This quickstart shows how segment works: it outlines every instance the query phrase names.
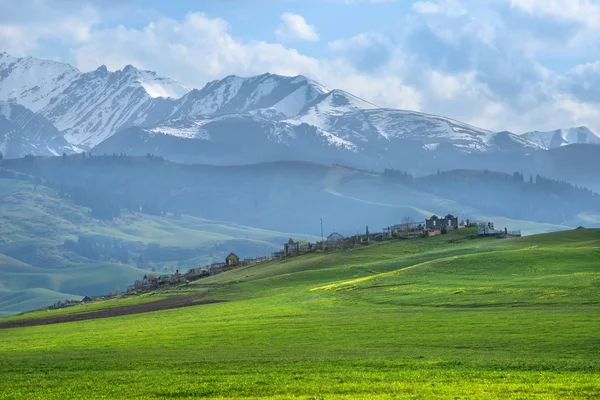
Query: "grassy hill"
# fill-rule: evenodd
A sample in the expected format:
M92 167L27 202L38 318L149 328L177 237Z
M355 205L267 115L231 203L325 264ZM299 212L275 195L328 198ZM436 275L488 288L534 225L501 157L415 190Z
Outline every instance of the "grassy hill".
M145 302L179 294L204 293L203 299L219 299L227 302L112 318L26 328L0 330L0 378L4 386L0 398L169 398L388 399L393 398L430 399L590 399L600 397L600 345L597 334L600 324L600 230L574 230L507 240L478 238L473 230L467 229L429 239L399 240L352 250L318 253L241 268L166 291L75 307L71 309L27 314L10 318L28 319Z
M67 298L79 298L85 295L103 295L117 287L123 289L149 270L164 271L185 270L212 263L214 259L222 260L231 250L243 257L268 255L277 250L291 235L299 239L315 239L307 235L283 233L183 215L156 216L123 212L120 217L111 221L102 221L91 217L87 208L79 206L59 196L57 190L12 179L0 179L0 316L37 308ZM77 241L80 236L98 236L116 239L136 255L127 262L110 259L92 259L64 247L65 240ZM144 258L143 263L138 261L138 254Z

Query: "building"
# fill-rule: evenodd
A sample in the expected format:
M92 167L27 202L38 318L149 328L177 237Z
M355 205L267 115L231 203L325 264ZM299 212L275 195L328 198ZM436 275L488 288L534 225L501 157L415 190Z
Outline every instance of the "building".
M290 256L297 255L300 251L300 243L293 240L293 238L290 238L288 242L284 245L284 252L285 256Z
M240 262L240 258L236 255L234 253L230 253L226 258L226 265L229 266L235 266L239 264Z
M482 222L484 223L479 223L478 228L478 235L481 236L486 236L499 235L503 233L503 231L495 230L494 223L492 222Z
M480 223L478 226L478 236L490 236L504 238L513 238L522 236L521 231L509 231L506 227L502 230L496 230L493 222L489 222L485 223Z
M426 219L426 230L439 230L443 233L456 229L458 229L459 225L458 217L454 217L451 213L446 216L441 218L434 214L430 219Z

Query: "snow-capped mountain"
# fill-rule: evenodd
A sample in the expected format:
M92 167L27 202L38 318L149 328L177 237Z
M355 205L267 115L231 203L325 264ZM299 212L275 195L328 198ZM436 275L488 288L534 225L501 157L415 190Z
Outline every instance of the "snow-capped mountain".
M168 98L179 98L188 93L189 89L169 79L160 77L153 72L139 70L130 65L119 71L111 72L104 66L87 73L83 73L68 64L28 57L18 59L3 52L0 56L0 99L22 105L43 116L54 124L57 129L64 132L68 142L83 148L91 148L124 127L136 125L139 121L145 119L145 112L157 103Z
M392 166L400 156L421 157L497 152L527 152L549 148L544 143L507 132L495 133L443 117L416 112L381 108L342 90L331 90L302 75L291 77L270 74L248 77L229 76L206 84L203 88L190 90L177 82L131 66L112 72L102 65L94 71L83 73L67 64L31 58L15 58L3 53L0 57L0 99L23 105L51 123L65 140L63 149L70 152L70 146L78 149L136 154L154 153L176 160L203 162L213 159L235 163L257 162L275 159L289 159L326 162L333 161L350 165ZM18 133L13 126L10 136L30 137L30 133ZM35 144L40 149L44 148L44 143ZM60 147L51 150L60 153Z
M42 60L31 57L19 58L12 57L6 53L0 53L0 100L17 103L26 107L34 112L38 112L47 105L54 98L65 90L80 74L78 70L67 64L48 60Z
M21 157L28 154L45 155L59 155L69 146L61 133L47 120L42 116L33 112L21 105L0 101L0 150L6 158L14 158Z
M256 113L265 115L272 119L281 119L295 116L307 105L328 92L327 88L303 76L287 77L267 73L262 75L248 78L229 76L221 80L210 82L200 90L194 90L173 104L171 113L167 115L167 119L177 119L212 115Z
M586 127L582 126L568 129L562 129L546 132L535 131L525 133L521 136L530 141L538 144L548 149L552 149L572 144L600 144L600 136L599 136Z
M128 64L123 70L111 72L103 65L93 72L81 74L71 84L39 112L54 123L59 130L64 131L69 142L82 147L92 147L109 137L120 129L137 125L146 119L149 109L164 100L162 95L175 96L179 97L188 92L188 89L168 79L158 77L153 72L141 71Z

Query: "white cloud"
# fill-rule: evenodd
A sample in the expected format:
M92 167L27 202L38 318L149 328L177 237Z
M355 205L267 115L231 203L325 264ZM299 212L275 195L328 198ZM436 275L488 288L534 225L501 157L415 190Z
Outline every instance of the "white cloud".
M307 23L303 16L292 13L285 13L280 16L281 23L275 33L279 41L287 42L296 40L307 41L318 41L319 37L314 26Z
M0 49L21 55L38 47L41 39L52 39L62 45L64 58L72 57L79 68L89 71L104 63L112 70L132 64L180 81L187 86L202 87L206 82L232 74L247 76L269 72L287 75L304 74L331 88L340 88L381 106L421 111L447 116L488 129L517 131L554 129L574 125L588 125L594 129L600 128L600 80L600 68L597 63L584 64L562 75L552 71L537 60L537 55L554 39L553 51L571 47L573 37L590 32L592 22L581 15L582 10L594 15L594 4L582 0L578 4L584 8L565 8L565 16L577 23L574 32L549 40L555 32L552 23L537 31L535 23L543 15L545 22L559 18L553 5L567 3L551 0L550 9L540 9L546 2L509 0L419 1L413 4L413 11L393 33L380 31L363 33L327 43L327 55L319 58L308 56L283 44L256 40L244 40L232 36L228 22L199 13L190 13L180 19L154 16L141 28L107 24L93 2L76 7L74 1L42 0L24 0L37 3L41 7L31 14L0 4ZM300 16L289 14L292 18L282 16L279 40L318 40L317 32ZM69 13L61 4L70 4ZM490 5L501 3L503 7L495 8ZM515 22L510 16L520 17Z
M466 10L462 6L459 1L453 0L440 0L436 1L418 1L412 4L412 9L418 13L425 14L443 14L449 17L457 17L466 14Z
M0 48L14 55L25 55L38 47L41 40L57 39L69 45L74 45L88 40L93 26L100 22L100 15L96 8L87 3L83 3L76 7L68 7L70 3L51 0L25 0L16 2L8 1L0 3Z
M446 74L433 70L425 71L425 78L432 94L439 99L446 100L450 100L459 94L468 91L469 89L474 83L475 74L472 72L465 74L454 75Z
M155 21L140 29L129 29L122 26L96 31L89 41L73 50L79 69L92 70L104 63L111 70L119 69L128 64L156 71L160 74L175 79L190 87L202 87L206 82L232 74L246 76L268 72L285 75L303 74L317 80L329 87L340 88L384 106L414 109L420 109L420 97L417 90L406 86L399 75L382 76L378 73L368 74L359 71L343 57L319 59L303 55L296 50L281 45L259 41L240 42L231 36L228 23L221 19L210 18L203 13L190 13L182 20L163 18Z
M510 0L511 6L522 10L532 14L545 15L551 16L560 19L572 20L588 24L589 26L600 27L600 4L595 0Z

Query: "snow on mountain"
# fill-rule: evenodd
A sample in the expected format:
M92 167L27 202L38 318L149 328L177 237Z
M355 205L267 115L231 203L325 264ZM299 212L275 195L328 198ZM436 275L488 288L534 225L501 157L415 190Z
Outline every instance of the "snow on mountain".
M29 57L15 58L3 52L0 56L0 99L20 104L44 116L60 130L65 132L69 142L86 147L91 147L123 128L134 124L150 106L167 98L178 98L188 93L189 89L169 79L159 77L154 72L138 70L130 64L120 71L110 72L103 66L92 72L82 73L67 64Z
M271 116L278 119L294 116L309 103L325 93L326 88L303 76L287 77L267 73L262 75L248 78L229 76L221 80L210 82L200 90L193 90L187 95L175 102L173 110L167 118L176 119L213 115L253 113Z
M110 136L120 129L135 125L140 118L145 119L147 110L165 99L155 97L161 95L178 95L182 93L187 93L188 89L169 80L157 77L154 73L138 70L129 64L122 70L110 72L103 65L94 71L82 74L75 80L46 107L40 112L55 124L58 129L66 132L69 142L86 147L92 147Z
M529 150L533 151L546 150L546 148L521 136L511 133L512 132L502 131L494 134L490 144L496 151L525 151Z
M189 92L190 89L170 79L157 76L156 72L133 69L137 79L136 80L144 89L150 97L155 98L161 97L166 98L172 98L176 99L180 98Z
M300 123L306 123L320 127L324 129L330 129L332 126L330 122L332 118L342 116L362 110L378 109L378 107L344 91L340 90L333 90L320 96L305 106L300 115L291 120Z
M0 100L18 103L37 113L43 108L56 96L64 90L79 76L80 72L76 69L67 64L48 60L42 60L30 57L20 58L15 58L5 53L0 53Z
M246 153L262 154L266 157L283 157L281 151L298 160L306 159L324 161L335 158L341 161L361 157L366 165L372 160L388 165L394 158L409 151L413 154L472 153L503 151L528 151L546 148L527 140L527 136L517 136L509 132L494 133L447 118L415 112L381 108L342 90L332 90L302 75L290 77L267 73L251 77L230 76L210 82L200 89L191 90L169 79L159 77L153 72L139 70L130 65L111 73L104 65L94 71L82 73L66 64L30 58L13 58L4 53L0 57L0 98L28 106L56 127L71 145L84 149L96 147L120 131L127 130L128 134L109 142L112 147L126 143L130 148L134 142L160 155L162 146L167 146L172 155L184 150L178 149L195 141L214 152L228 152L232 147L239 150L238 160Z
M522 134L524 138L548 149L552 149L572 144L600 144L600 137L585 126L566 129L562 129L546 132L535 131Z
M23 106L17 104L0 101L0 149L5 157L10 158L21 157L28 154L45 155L59 155L69 146L61 133L48 121L42 116L31 111Z
M422 143L423 148L432 151L436 150L441 143L451 143L457 148L474 151L487 151L491 149L490 144L495 134L491 132L446 118L416 112L386 109L381 108L342 91L333 91L320 102L308 107L303 114L291 121L312 124L334 133L341 138L362 147L383 146L382 151L391 142L408 140Z

